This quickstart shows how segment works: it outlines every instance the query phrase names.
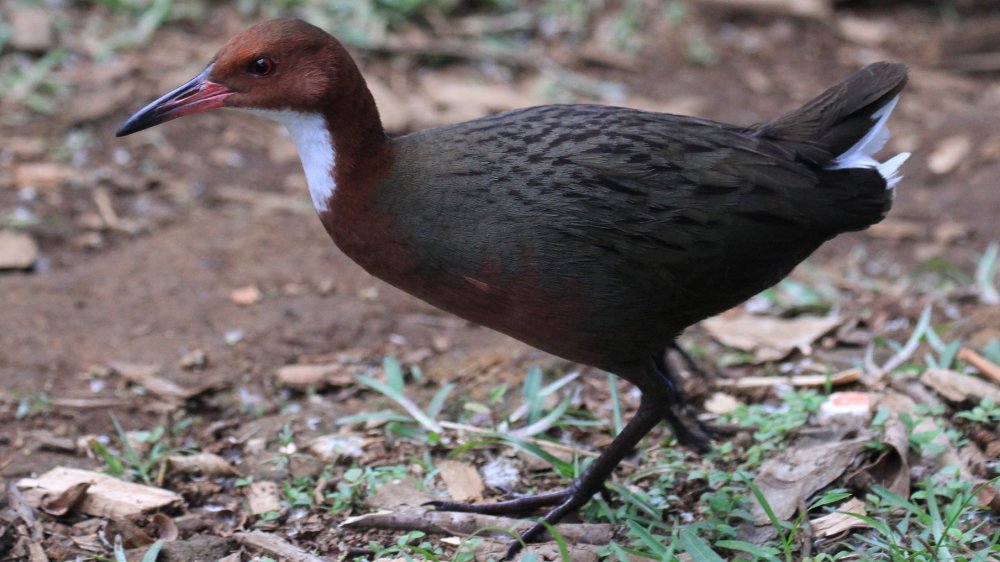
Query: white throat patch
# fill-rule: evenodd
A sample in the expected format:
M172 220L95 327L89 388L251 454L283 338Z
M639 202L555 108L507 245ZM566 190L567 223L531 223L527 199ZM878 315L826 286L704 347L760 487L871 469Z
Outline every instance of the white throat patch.
M334 147L325 118L321 114L305 113L288 110L268 110L250 109L251 112L279 122L285 126L296 146L304 171L312 200L318 213L328 211L329 201L333 194L336 186L333 174L336 160Z

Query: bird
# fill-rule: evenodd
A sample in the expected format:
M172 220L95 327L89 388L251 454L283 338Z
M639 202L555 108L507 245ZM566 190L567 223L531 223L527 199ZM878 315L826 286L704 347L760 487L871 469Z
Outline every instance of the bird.
M614 469L656 425L665 420L679 443L701 452L709 450L713 432L690 414L676 375L665 356L685 328L735 306L781 280L826 241L844 232L863 230L887 216L907 152L880 161L875 156L890 138L887 122L908 79L905 65L883 61L863 67L800 107L767 122L740 127L704 119L594 104L543 105L392 137L384 131L376 104L356 63L338 40L318 27L294 18L261 22L231 37L198 75L134 113L115 134L121 137L185 116L219 108L239 109L283 123L297 148L315 210L335 245L369 273L443 310L508 335L563 359L616 374L641 391L639 409L601 455L562 490L483 504L431 502L435 509L518 516L544 510L544 516L520 535L528 543L601 492ZM508 558L520 550L521 541L511 543Z

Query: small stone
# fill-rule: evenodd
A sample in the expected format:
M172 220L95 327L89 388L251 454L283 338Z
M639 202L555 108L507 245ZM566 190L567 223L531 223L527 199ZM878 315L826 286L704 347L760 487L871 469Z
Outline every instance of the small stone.
M179 366L183 369L188 370L197 370L205 368L209 362L208 353L202 349L194 349L183 355L179 362Z
M259 288L254 285L238 288L230 292L229 299L235 304L242 306L249 306L260 302L262 298L262 294Z
M955 135L946 138L939 142L928 158L927 163L928 169L933 173L939 175L944 175L953 172L969 155L973 147L972 139L963 135Z
M31 268L38 261L39 251L36 242L27 234L5 230L0 232L0 270L23 270Z
M848 391L832 393L825 402L821 405L819 417L821 423L837 418L857 418L866 421L871 412L871 394L864 392Z
M26 163L18 165L14 171L14 183L18 188L33 187L40 190L52 189L70 181L74 176L79 175L79 171L75 170L71 167L59 164L43 162L39 163Z
M50 12L40 7L32 6L21 6L14 9L10 15L9 29L11 34L10 41L12 48L19 51L39 53L49 51L54 45L53 29Z
M705 410L714 414L727 414L732 412L737 409L740 404L736 398L729 394L721 392L715 392L709 399L705 401L704 406Z

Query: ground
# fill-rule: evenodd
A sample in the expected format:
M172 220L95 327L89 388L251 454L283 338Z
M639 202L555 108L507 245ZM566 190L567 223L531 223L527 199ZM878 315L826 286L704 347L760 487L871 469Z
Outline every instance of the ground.
M0 93L0 227L30 237L40 250L31 268L0 273L0 480L6 484L62 465L109 471L110 458L129 457L119 434L169 428L159 443L170 450L219 452L241 475L206 479L214 488L202 491L136 440L137 455L153 462L151 483L182 493L187 506L168 513L179 521L217 503L239 514L244 529L262 528L329 559L393 544L405 532L338 528L346 515L371 511L364 498L377 486L336 488L351 467L395 467L423 493L454 491L434 475L446 458L482 468L512 448L496 438L479 447L459 447L480 437L452 426L429 438L425 426L375 414L406 411L356 375L385 380L383 358L394 358L406 368L406 398L424 409L442 384L456 385L437 418L492 429L520 405L526 373L540 372L546 385L579 368L448 315L371 277L338 251L315 218L293 146L274 124L224 111L188 118L121 140L112 133L131 112L197 73L227 36L270 14L270 8L187 2L149 26L148 13L127 3L81 3L28 17L29 2L0 6L7 23L0 34ZM725 348L714 331L695 327L683 339L708 375L689 374L688 387L699 404L718 390L744 404L789 407L772 385L736 390L722 382L752 375L865 367L862 380L838 389L881 394L934 366L977 374L989 368L990 342L1000 336L988 247L1000 238L994 210L1000 202L1000 88L996 72L959 72L972 61L996 60L1000 43L974 40L1000 24L1000 12L984 3L839 5L829 14L806 16L733 9L724 2L672 2L666 7L627 2L543 2L521 10L383 12L389 35L372 32L368 48L350 46L375 93L388 126L394 133L534 103L576 100L629 105L751 125L790 109L865 63L884 59L908 63L912 79L891 122L890 151L912 151L889 219L871 230L840 236L814 255L777 294L754 302L772 317L834 309L839 328L776 362L747 364L748 353ZM552 394L543 411L570 407L575 423L560 421L539 434L588 451L608 443L617 402L629 414L638 403L624 383L610 394L605 374L585 369L582 376ZM930 365L920 357L944 355L930 335L898 371L880 378L865 357L870 344L880 366L919 328L918 317L927 305L940 340L983 351L987 366L969 360ZM666 459L699 471L762 468L740 455L753 439L746 430L728 443L736 451L704 461L671 448L665 428L645 441L640 467ZM88 515L43 516L47 557L110 555L106 543L90 549L65 537L88 534ZM692 476L671 480L674 507L654 509L666 522L715 517L704 494L717 486ZM285 483L304 477L317 492L309 510L285 487L273 516L252 515L242 497L249 481ZM940 401L953 444L982 443L974 434L992 427L952 415L980 403L976 393ZM329 462L307 447L313 437L332 434L364 438L363 451ZM554 489L566 480L521 458L516 488ZM278 371L291 364L332 365L309 384L296 384ZM915 486L943 464L906 449ZM832 552L853 538L797 539L794 547ZM628 528L615 539L636 555L658 553ZM795 433L820 426L814 411L829 389L821 387ZM238 524L214 531L181 529L180 538L231 537ZM508 23L513 29L493 43L474 30ZM678 551L698 559L697 540L681 533ZM349 496L345 510L315 509L337 494ZM319 16L310 2L291 2L287 13ZM976 481L996 476L996 451L988 461ZM125 476L142 481L143 472L126 460ZM702 540L717 539L722 531L697 527ZM859 490L837 474L830 486ZM990 535L997 521L977 511ZM579 22L559 11L582 9ZM726 557L742 550L712 545ZM455 552L434 534L430 544ZM344 423L342 418L361 414L371 419Z

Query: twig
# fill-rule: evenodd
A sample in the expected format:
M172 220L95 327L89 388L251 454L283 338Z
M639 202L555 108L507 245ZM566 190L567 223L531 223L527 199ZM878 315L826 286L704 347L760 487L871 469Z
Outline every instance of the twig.
M832 15L832 9L831 2L827 0L697 0L696 3L711 6L747 12L753 12L791 16L824 20Z
M722 388L741 388L764 387L782 385L788 385L802 387L815 387L829 384L837 386L855 382L861 378L861 371L855 367L831 375L821 374L782 376L746 376L735 379L721 379L716 382L716 386Z
M415 507L403 507L393 511L382 511L348 518L339 525L346 528L371 528L395 530L420 530L425 532L455 535L472 535L484 529L503 529L515 532L522 532L535 523L530 519L519 519L470 513L437 511ZM557 531L571 544L577 543L605 545L614 538L614 526L605 524L561 524L556 526Z
M962 347L957 355L957 359L967 362L978 370L982 374L991 379L995 382L1000 383L1000 366L994 363L971 349Z
M258 531L251 532L239 532L234 535L235 539L241 544L259 549L282 560L288 560L294 562L328 562L329 559L316 556L309 553L297 546L275 535Z

